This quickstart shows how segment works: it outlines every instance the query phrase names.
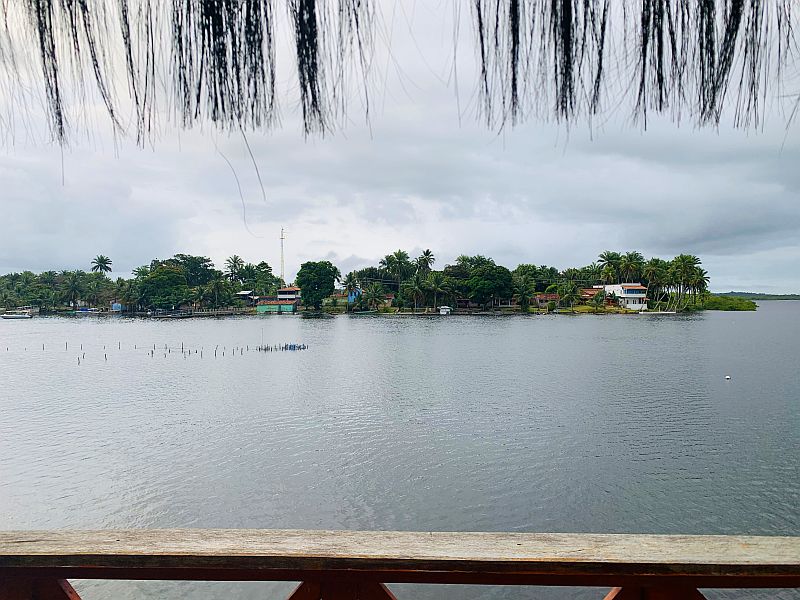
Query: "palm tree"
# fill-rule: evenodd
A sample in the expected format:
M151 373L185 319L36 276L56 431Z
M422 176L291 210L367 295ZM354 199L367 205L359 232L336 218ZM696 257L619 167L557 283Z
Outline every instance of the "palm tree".
M527 275L520 275L522 276L515 277L513 282L514 288L514 296L522 311L527 314L531 298L536 292L536 281Z
M598 264L603 268L608 267L613 270L615 277L615 282L619 283L619 267L621 259L621 255L617 252L610 251L606 250L599 255L598 260Z
M219 308L219 299L221 295L224 295L227 290L227 283L221 276L217 276L208 283L207 289L209 296L213 297L213 302L214 308Z
M385 294L383 287L380 284L372 282L363 292L363 298L369 308L375 309L384 302Z
M571 309L574 313L574 304L578 297L577 287L574 282L567 281L560 284L558 292L562 303L570 306Z
M349 300L351 294L355 300L355 296L360 290L360 286L357 275L355 271L352 271L347 274L343 280L343 285L344 289L348 295L347 311L349 312L351 309L351 304Z
M427 281L427 288L429 292L433 293L434 297L434 310L437 307L439 294L447 294L447 286L446 279L443 273L439 271L433 271L428 274Z
M84 272L77 270L68 272L67 272L63 279L62 286L62 291L66 300L70 303L75 311L77 308L77 303L84 291Z
M194 307L198 308L202 308L203 303L206 299L208 291L203 285L199 285L192 290L190 298Z
M399 293L403 281L408 275L412 267L408 253L402 250L398 250L393 253L386 256L380 262L380 266L384 268L397 282L397 289Z
M595 294L591 300L591 303L593 307L594 312L596 313L598 309L603 307L605 300L605 292L601 289Z
M226 269L226 274L231 282L238 280L240 277L240 273L245 264L242 258L237 255L233 255L227 259L225 263Z
M424 299L427 288L428 290L427 280L421 272L416 272L405 285L407 293L412 296L414 303L414 314L417 308L419 299Z
M421 271L424 273L430 272L435 261L435 257L430 249L425 249L422 253L416 260L415 262L417 270Z
M85 288L84 297L87 302L92 306L97 306L102 289L101 288L99 282L95 280L91 280L86 284Z
M609 265L603 266L601 271L600 276L602 282L608 284L614 283L616 279L616 274L613 267Z
M652 258L643 265L642 274L647 281L647 286L646 296L655 301L655 298L660 296L660 291L665 282L666 272L666 263L662 259L656 258Z
M631 251L621 256L619 264L619 273L621 278L626 281L632 282L639 278L644 264L644 259L641 253L637 251Z
M104 255L100 254L94 258L91 262L91 272L99 272L104 274L112 271L111 267L113 262L110 258Z

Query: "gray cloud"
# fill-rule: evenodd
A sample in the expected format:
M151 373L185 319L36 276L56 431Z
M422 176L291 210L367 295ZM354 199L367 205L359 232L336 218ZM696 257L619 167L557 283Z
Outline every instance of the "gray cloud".
M246 136L264 184L265 199L243 136L191 131L176 135L168 127L153 149L138 150L128 140L96 150L78 144L65 154L65 182L61 182L61 155L51 147L16 145L0 157L0 194L5 215L0 222L0 270L88 267L90 258L100 252L110 255L119 272L176 252L207 254L220 264L233 252L251 261L266 260L279 270L279 228L287 227L287 271L291 278L302 261L324 258L334 261L343 272L374 262L396 248L433 249L442 264L461 253L484 253L511 267L523 261L564 267L590 263L602 249L637 249L648 255L670 256L682 252L698 253L711 273L713 287L800 291L800 151L796 124L787 131L777 114L762 132L695 130L652 117L646 132L631 127L621 115L613 116L600 128L530 124L498 133L476 123L468 89L456 103L454 89L443 84L452 58L451 40L424 33L439 31L435 9L426 7L430 23L410 39L404 22L394 26L393 54L404 71L391 67L376 79L388 82L374 90L370 125L357 120L325 138L303 139L296 114L285 114L281 130ZM471 50L459 53L460 81L470 81ZM394 64L379 55L375 64Z

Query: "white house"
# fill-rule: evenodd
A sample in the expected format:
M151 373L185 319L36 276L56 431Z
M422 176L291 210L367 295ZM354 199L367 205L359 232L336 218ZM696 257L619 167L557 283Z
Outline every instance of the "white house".
M623 283L619 284L605 285L604 288L607 295L612 293L616 296L619 306L631 310L647 310L647 300L646 296L647 288L638 283Z
M295 286L286 286L288 287L281 288L277 290L277 300L288 300L295 301L299 300L301 296L301 292L299 287Z

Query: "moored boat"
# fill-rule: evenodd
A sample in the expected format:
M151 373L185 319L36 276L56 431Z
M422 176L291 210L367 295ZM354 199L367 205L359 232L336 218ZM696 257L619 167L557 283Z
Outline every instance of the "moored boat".
M1 315L3 319L11 320L16 319L27 319L32 318L33 315L31 310L27 309L18 309L14 310L10 310L5 312Z

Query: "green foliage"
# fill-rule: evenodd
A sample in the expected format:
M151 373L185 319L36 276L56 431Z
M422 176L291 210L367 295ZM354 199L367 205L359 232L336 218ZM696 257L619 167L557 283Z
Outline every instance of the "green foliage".
M316 262L307 262L302 264L296 278L296 285L300 287L303 305L313 306L318 311L321 307L324 299L331 295L334 291L336 282L340 277L339 271L330 261L320 261Z
M106 273L111 271L112 261L110 258L101 254L95 257L91 262L91 271L94 272Z
M755 311L757 307L756 303L749 299L729 296L713 295L709 294L702 299L702 309L712 310L731 311Z
M205 285L213 279L218 271L216 271L210 258L201 256L196 256L179 253L174 255L175 256L164 263L174 265L182 268L189 287L193 287Z
M381 306L383 304L385 297L385 289L381 284L373 282L364 289L361 297L367 307L374 310Z
M477 303L485 306L496 299L512 297L513 292L512 273L505 267L495 265L492 260L481 264L472 270L467 284L471 298Z
M800 294L775 294L763 293L741 292L732 291L715 295L725 297L732 297L745 298L751 300L800 300Z
M181 268L167 265L161 265L154 269L142 280L140 288L140 300L142 305L154 309L169 309L176 308L190 299L190 293L185 274Z

